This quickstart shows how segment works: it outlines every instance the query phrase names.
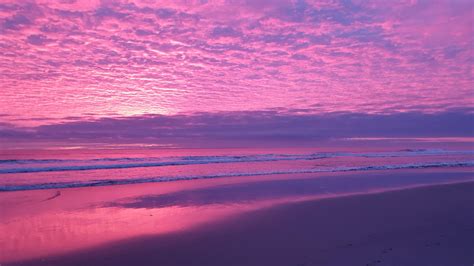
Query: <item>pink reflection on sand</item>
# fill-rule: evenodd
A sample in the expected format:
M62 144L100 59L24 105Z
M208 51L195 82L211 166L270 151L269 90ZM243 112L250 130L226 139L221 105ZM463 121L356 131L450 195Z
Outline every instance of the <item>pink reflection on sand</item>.
M374 193L397 189L428 185L424 183L414 183L383 188L369 187L341 192L324 189L315 194L273 194L268 197L249 198L242 200L227 195L225 190L217 190L229 200L218 202L211 202L207 204L199 204L199 197L189 204L174 204L136 207L111 207L110 203L123 203L134 202L136 198L151 195L171 195L178 192L185 193L208 188L213 188L223 185L234 185L256 183L263 180L271 181L296 179L294 175L283 175L207 180L196 180L185 182L179 182L102 187L95 187L76 189L63 189L60 193L52 190L0 193L0 206L2 210L0 222L0 251L0 262L11 262L62 254L127 239L149 235L157 235L189 230L195 227L203 226L241 214L286 203L359 194ZM307 180L319 179L314 174L298 177ZM456 182L455 179L447 179L443 182ZM334 174L332 179L344 174Z
M49 212L24 218L20 221L8 222L0 225L0 231L4 238L1 245L3 252L0 261L13 261L64 253L110 242L144 235L168 233L181 230L202 224L209 221L214 221L235 213L242 210L229 206L210 206L208 207L190 208L170 207L155 209L94 208L89 208L77 211Z
M150 185L141 185L137 186L121 186L116 193L106 193L110 188L100 189L102 194L90 192L96 188L74 189L63 191L60 197L48 201L44 201L53 191L28 191L33 195L25 196L26 193L7 193L0 195L6 212L0 224L0 233L3 237L0 243L0 262L9 262L65 253L111 242L140 236L162 234L185 230L246 212L272 206L280 203L304 199L309 197L291 198L282 198L275 200L267 200L245 204L215 204L193 207L183 207L175 206L159 208L132 208L98 207L96 203L123 199L122 191L126 187L130 192L127 196L150 193ZM15 201L21 201L21 209L9 209L6 205ZM168 188L170 192L174 188ZM155 185L155 189L160 188Z
M243 212L271 205L272 201L249 205L212 205L196 207L170 207L151 209L141 208L137 209L100 207L105 202L125 201L131 198L149 194L164 194L179 191L203 188L210 185L231 184L242 180L233 180L220 180L185 182L177 182L149 185L151 184L138 185L61 190L61 196L48 200L58 194L55 190L26 191L0 194L0 237L0 262L16 261L63 253L95 246L109 242L150 234L162 234L186 229Z

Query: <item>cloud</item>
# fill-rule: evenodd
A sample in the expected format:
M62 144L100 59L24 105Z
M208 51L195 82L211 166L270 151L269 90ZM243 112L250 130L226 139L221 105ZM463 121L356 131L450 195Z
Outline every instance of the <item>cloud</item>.
M46 36L42 35L35 35L37 34L28 36L26 41L30 44L35 45L43 45L52 40L49 40Z
M472 1L235 1L219 3L211 1L184 2L180 1L40 1L30 4L27 0L1 4L0 22L2 38L0 53L2 80L0 94L0 112L25 118L19 121L4 117L2 121L25 126L45 125L50 122L26 121L30 117L45 117L57 120L71 116L80 117L91 112L96 114L95 119L106 118L111 111L123 117L147 114L209 113L269 110L274 108L309 109L318 103L315 113L349 112L354 113L442 112L453 108L472 106L472 68L473 56Z
M28 25L32 23L31 22L26 16L19 14L18 14L4 20L3 25L4 28L7 29L14 30L18 29L22 26Z
M211 36L219 38L220 37L239 37L241 34L237 31L234 29L230 27L225 27L220 26L213 28L211 35Z
M292 112L270 111L208 113L201 113L190 115L149 115L129 117L108 118L86 121L72 119L67 122L40 126L26 129L5 125L0 131L0 138L9 142L14 141L56 141L60 143L108 143L112 144L141 143L163 144L181 147L206 147L225 146L274 145L287 146L316 143L333 139L378 137L376 138L435 137L474 137L474 129L472 125L474 121L473 110L454 110L440 113L428 114L413 112L380 115L357 113L334 113L314 115L306 112L308 110L292 110Z

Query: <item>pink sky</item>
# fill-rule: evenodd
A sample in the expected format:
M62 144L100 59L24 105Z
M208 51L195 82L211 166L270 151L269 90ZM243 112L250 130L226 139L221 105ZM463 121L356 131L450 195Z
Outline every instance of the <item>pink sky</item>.
M0 69L1 73L0 108L0 126L4 128L40 126L108 118L141 117L145 115L162 115L166 116L210 114L222 112L268 112L320 115L337 112L387 115L410 112L431 114L473 108L473 1L337 1L182 1L73 1L0 1Z

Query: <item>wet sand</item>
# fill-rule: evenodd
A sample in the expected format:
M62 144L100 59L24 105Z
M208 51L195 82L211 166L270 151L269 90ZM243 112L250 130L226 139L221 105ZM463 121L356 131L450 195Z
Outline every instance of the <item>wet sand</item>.
M447 185L439 185L373 194L349 196L285 204L249 212L185 230L154 236L136 238L129 240L119 241L67 254L40 258L6 265L223 265L415 265L450 265L473 265L474 258L474 182Z

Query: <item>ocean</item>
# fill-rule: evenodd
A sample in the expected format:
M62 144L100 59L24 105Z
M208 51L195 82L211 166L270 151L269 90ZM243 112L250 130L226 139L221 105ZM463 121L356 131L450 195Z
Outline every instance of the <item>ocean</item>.
M181 180L291 174L302 174L334 172L374 171L396 169L431 168L465 168L474 166L474 151L467 146L464 150L458 146L454 148L418 148L373 146L369 148L346 148L342 147L332 148L268 148L222 149L86 149L60 150L17 150L3 151L0 155L0 191L11 191L118 185L139 183L170 182Z

